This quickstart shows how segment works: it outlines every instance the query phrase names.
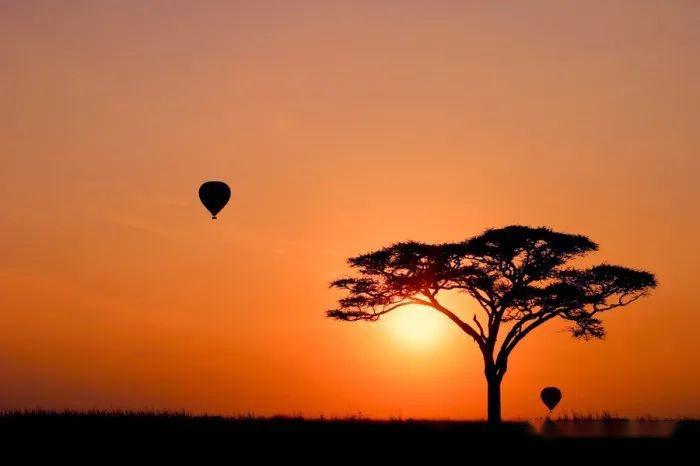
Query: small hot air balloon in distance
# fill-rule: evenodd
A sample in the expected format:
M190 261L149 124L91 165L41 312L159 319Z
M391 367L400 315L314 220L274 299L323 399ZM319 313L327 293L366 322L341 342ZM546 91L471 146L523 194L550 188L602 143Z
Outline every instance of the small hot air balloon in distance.
M200 186L199 191L199 197L202 203L212 215L212 219L217 219L216 215L225 207L229 200L231 195L231 191L229 187L226 183L219 181L207 181Z
M562 394L560 390L556 387L544 387L541 392L540 395L542 402L546 405L549 410L551 415L552 410L556 407L562 398Z

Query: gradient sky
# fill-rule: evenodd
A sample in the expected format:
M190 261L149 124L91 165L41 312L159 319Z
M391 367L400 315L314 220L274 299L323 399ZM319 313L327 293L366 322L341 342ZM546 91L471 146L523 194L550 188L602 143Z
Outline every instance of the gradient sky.
M700 3L695 1L219 1L1 1L0 13L0 408L151 408L233 413L478 418L486 414L481 356L472 342L441 316L411 310L378 323L346 324L323 317L339 295L327 287L328 281L347 273L344 258L401 240L457 241L493 226L521 223L586 234L602 245L594 259L652 270L661 284L650 298L606 316L607 340L587 343L572 340L557 321L533 333L514 353L502 388L505 418L543 415L537 394L544 385L558 385L564 392L561 410L659 416L700 416L698 265L700 261ZM233 200L214 223L196 199L200 182L222 178L232 186Z

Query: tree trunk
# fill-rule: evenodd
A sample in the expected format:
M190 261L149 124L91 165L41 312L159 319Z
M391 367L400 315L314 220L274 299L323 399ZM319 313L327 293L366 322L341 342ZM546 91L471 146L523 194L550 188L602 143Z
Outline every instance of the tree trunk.
M489 375L487 378L487 394L488 417L487 419L489 424L500 424L502 419L501 418L501 378L495 375Z

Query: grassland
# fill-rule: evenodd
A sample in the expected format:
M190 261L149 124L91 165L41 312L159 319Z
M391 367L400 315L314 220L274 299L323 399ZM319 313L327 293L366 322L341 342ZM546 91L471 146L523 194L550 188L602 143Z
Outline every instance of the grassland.
M666 458L684 454L685 449L693 447L700 438L700 422L688 420L681 421L671 437L665 438L551 438L540 434L527 422L507 422L497 428L478 421L402 420L374 420L357 417L334 419L278 416L272 417L241 416L237 417L201 416L178 412L91 411L84 412L15 411L0 413L0 445L46 446L59 445L63 448L83 448L87 445L109 451L146 447L172 453L183 448L201 448L211 451L219 449L258 452L255 454L294 453L298 455L320 454L324 451L342 452L344 456L378 455L388 457L455 453L492 454L500 456L537 455L553 458L563 454L605 455L612 452L624 454L628 458L658 454ZM577 420L570 417L558 422L605 422L618 423L625 420L613 416L605 419L593 417Z

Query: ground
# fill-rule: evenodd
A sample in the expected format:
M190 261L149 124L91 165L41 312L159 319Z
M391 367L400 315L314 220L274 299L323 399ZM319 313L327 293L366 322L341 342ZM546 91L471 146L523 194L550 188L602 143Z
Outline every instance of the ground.
M497 428L482 422L399 420L379 421L363 419L308 419L284 417L262 418L249 417L231 418L164 413L61 413L33 412L0 414L0 446L19 447L26 453L69 452L83 451L88 447L115 454L146 447L159 454L170 454L189 451L254 453L259 456L282 455L288 458L319 456L326 459L428 457L457 454L466 457L485 456L499 459L524 457L546 459L577 458L595 460L614 454L623 454L626 458L639 457L682 458L700 437L700 421L681 421L670 437L623 438L617 437L582 438L549 436L544 438L528 423L509 422Z

